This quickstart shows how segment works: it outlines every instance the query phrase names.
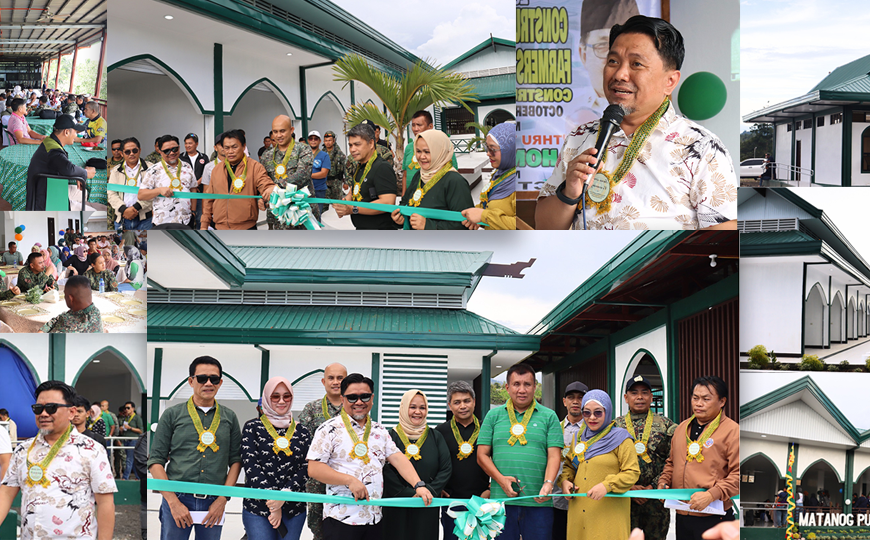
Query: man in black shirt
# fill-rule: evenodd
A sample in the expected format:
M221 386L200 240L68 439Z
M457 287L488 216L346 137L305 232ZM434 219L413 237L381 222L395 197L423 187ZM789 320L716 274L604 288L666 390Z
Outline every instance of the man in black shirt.
M489 498L489 477L477 463L476 442L480 427L479 420L474 416L475 404L475 394L471 385L465 381L456 381L447 386L447 404L454 416L451 420L438 425L435 429L441 433L447 445L452 462L452 475L440 496L447 498L469 499L474 495ZM447 515L447 507L443 507L441 519L445 540L458 540L453 533L454 520Z
M105 448L107 443L104 435L96 433L87 428L88 412L91 406L90 402L85 398L81 396L77 396L72 400L75 407L75 414L71 422L77 431L94 440L100 444Z
M63 114L55 121L52 135L43 140L32 157L27 171L26 194L26 210L46 210L47 184L46 176L40 175L53 175L81 178L80 189L85 189L84 180L95 177L96 171L93 167L79 167L70 162L67 153L63 147L71 144L75 141L77 132L84 131L84 126L75 124L70 116Z
M193 191L200 193L202 192L202 186L201 182L204 169L209 161L208 156L198 151L198 136L194 133L189 133L184 140L185 151L181 155L179 159L191 165L194 171L194 175L197 180L198 185ZM195 209L195 229L198 229L202 212L203 206L200 201L193 200L192 205Z
M374 130L369 125L361 124L351 129L348 133L349 153L359 164L352 180L351 191L345 199L349 201L370 202L394 205L398 194L395 174L390 164L379 156L375 150L376 138ZM353 206L352 202L348 205L334 205L335 210L340 218L349 214L356 229L385 229L392 230L396 228L389 212Z

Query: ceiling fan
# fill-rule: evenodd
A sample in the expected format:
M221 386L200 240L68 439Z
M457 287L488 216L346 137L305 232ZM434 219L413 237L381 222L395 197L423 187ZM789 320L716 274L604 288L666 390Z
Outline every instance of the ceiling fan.
M55 19L59 19L66 18L68 15L60 15L62 14L53 15L50 10L46 8L41 16L37 19L36 23L46 23L50 22Z

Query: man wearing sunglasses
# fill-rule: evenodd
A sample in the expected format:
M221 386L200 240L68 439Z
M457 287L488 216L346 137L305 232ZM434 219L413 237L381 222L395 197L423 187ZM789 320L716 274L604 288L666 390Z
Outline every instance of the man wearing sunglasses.
M671 441L678 425L668 418L652 413L651 406L653 400L652 387L648 379L640 374L627 381L624 399L630 411L624 416L614 418L618 427L625 428L634 439L641 473L639 478L632 490L654 489L670 454ZM631 499L631 529L639 528L644 530L646 540L663 540L667 537L670 521L670 510L665 508L662 500L652 499ZM647 431L647 423L651 424Z
M188 402L167 408L160 417L156 431L153 435L151 453L147 465L154 479L235 486L241 469L241 432L236 413L216 401L215 397L222 384L222 368L219 361L209 356L200 356L190 364L188 384L192 387L192 395ZM162 540L179 540L189 538L191 526L195 529L197 540L219 540L222 529L221 523L228 498L201 494L162 492L163 500L159 513Z
M481 467L492 478L491 493L492 498L516 497L520 495L539 495L532 500L522 500L506 506L506 522L502 534L503 540L550 540L552 536L553 515L551 494L559 469L564 442L561 427L554 411L535 402L536 383L535 372L528 364L514 364L507 372L507 389L510 400L504 405L491 410L486 416L481 426L477 459Z
M166 224L173 224L190 225L192 218L190 199L174 198L174 193L178 191L183 192L189 192L194 190L198 184L192 167L180 159L181 146L178 138L172 135L165 135L157 140L161 157L160 161L146 171L142 178L138 195L138 199L142 201L152 201L153 215L152 223L154 227Z
M120 427L120 432L121 436L129 439L124 441L124 445L130 447L126 452L126 464L123 477L124 480L128 480L132 471L134 462L133 455L135 445L139 437L144 431L144 427L142 419L136 412L135 407L135 403L128 400L125 404L125 412L126 416L124 421Z
M110 150L111 148L111 157L108 161L108 167L113 167L123 163L124 160L122 150L122 139L116 139L111 142Z
M428 507L434 496L425 482L421 481L415 469L403 452L399 450L382 424L372 421L369 415L374 402L373 381L355 372L341 380L342 410L339 415L323 423L314 436L307 456L309 477L327 484L327 494L370 500L382 498L384 485L383 468L387 462L415 489L415 497L421 497ZM323 511L323 539L328 540L380 540L387 531L382 525L382 509L378 506L360 506L325 503Z
M81 434L71 423L76 413L74 389L60 381L45 381L36 388L36 403L32 407L39 430L38 435L19 444L13 453L7 473L0 488L0 522L5 521L16 494L21 493L22 539L40 538L90 540L112 540L115 517L113 493L117 491L105 449L92 439Z
M115 210L115 230L146 230L152 228L152 201L139 199L138 193L125 193L117 191L107 190L108 205ZM111 166L108 182L112 184L118 184L134 186L139 185L146 171L153 166L147 163L141 156L141 149L139 141L134 136L118 143L122 160L119 166Z

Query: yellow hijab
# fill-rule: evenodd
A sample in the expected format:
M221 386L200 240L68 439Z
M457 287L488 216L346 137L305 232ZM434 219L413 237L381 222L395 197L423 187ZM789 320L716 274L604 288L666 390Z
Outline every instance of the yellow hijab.
M425 394L421 391L417 389L411 389L403 394L400 405L399 414L400 426L411 442L417 440L422 434L426 427L426 420L419 427L412 424L409 412L410 404L413 398L418 394L422 396L428 412L428 400Z
M453 158L453 145L449 137L444 132L434 129L430 129L419 134L415 140L415 153L417 148L417 141L423 138L429 147L431 157L429 169L423 169L421 164L420 174L422 183L428 182L446 164L451 162ZM452 166L450 170L456 171Z

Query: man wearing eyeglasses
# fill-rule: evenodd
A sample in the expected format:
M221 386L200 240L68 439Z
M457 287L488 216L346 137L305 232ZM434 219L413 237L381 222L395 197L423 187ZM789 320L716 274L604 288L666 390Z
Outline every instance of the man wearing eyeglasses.
M22 540L41 538L91 540L112 540L115 518L113 493L117 491L108 461L105 449L92 439L81 434L71 423L75 413L75 390L61 381L46 381L36 388L36 403L32 407L39 432L36 437L23 441L13 452L8 471L0 488L0 523L5 520L16 495L21 491Z
M339 415L324 422L314 435L307 457L309 477L327 484L327 494L369 500L382 498L384 485L383 468L388 461L414 489L417 497L421 497L427 506L432 502L432 495L404 453L398 449L384 426L368 417L373 405L373 380L355 372L341 380L342 410ZM380 506L353 505L325 503L323 511L323 539L328 540L380 540L387 531L382 525L382 510Z
M631 490L654 489L670 454L671 441L678 425L668 418L653 413L651 409L653 398L651 382L645 377L638 374L627 382L624 399L630 411L624 416L615 418L616 425L626 429L634 439L640 467L640 477ZM644 530L646 540L664 540L667 536L670 523L670 510L665 508L662 500L654 499L633 499L631 501L631 529L639 528Z
M215 397L222 384L222 368L219 361L209 356L200 356L190 364L188 383L194 392L187 402L166 409L160 417L156 431L153 435L151 453L147 465L154 479L234 486L241 470L241 432L237 416L232 410L218 403ZM195 529L197 540L216 540L220 537L227 498L200 494L161 492L163 500L159 513L162 540L179 540L189 538L191 526Z
M135 403L129 400L125 404L125 409L126 417L123 423L120 427L120 435L130 440L124 441L124 445L130 447L126 452L126 464L123 477L124 480L128 480L132 471L134 462L133 455L133 449L139 436L144 432L144 427L142 419L136 412L135 407Z
M152 201L139 200L138 193L130 193L108 190L107 195L109 206L115 210L115 230L146 230L152 228ZM122 162L117 166L111 166L108 182L112 184L119 184L133 186L139 185L145 173L151 167L141 156L140 142L134 136L118 143L121 148Z
M407 188L416 171L420 169L416 159L416 154L414 150L414 142L419 134L434 128L433 119L430 113L425 110L420 110L414 113L411 122L412 138L406 145L404 150L402 180L402 186L400 196L404 197L404 192ZM452 166L458 171L458 167L455 152L452 157Z
M192 218L190 199L182 199L173 197L175 192L192 192L198 184L192 167L180 159L180 151L181 147L178 138L172 135L165 135L157 140L161 157L160 161L146 171L141 180L138 200L145 201L152 201L153 215L152 223L154 227L166 224L173 224L190 225Z
M576 381L567 385L564 393L563 404L567 411L566 417L561 422L563 433L564 447L561 452L563 457L567 455L571 448L575 435L580 432L583 423L582 406L582 399L588 391L588 387L581 382ZM569 499L565 497L553 497L554 514L552 540L564 540L567 535L567 527L569 503ZM554 485L553 494L563 493L559 485ZM560 461L559 474L557 478L562 474L562 465Z

